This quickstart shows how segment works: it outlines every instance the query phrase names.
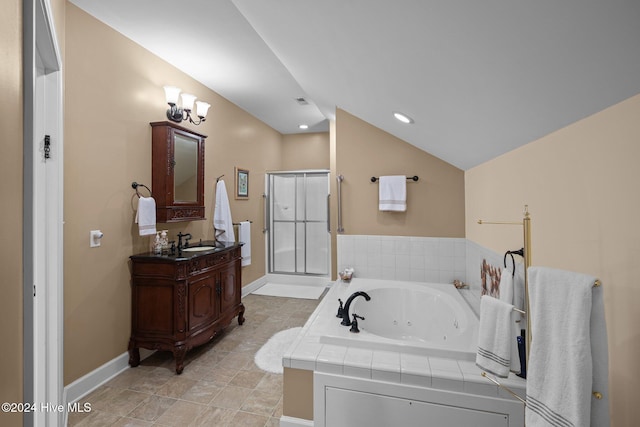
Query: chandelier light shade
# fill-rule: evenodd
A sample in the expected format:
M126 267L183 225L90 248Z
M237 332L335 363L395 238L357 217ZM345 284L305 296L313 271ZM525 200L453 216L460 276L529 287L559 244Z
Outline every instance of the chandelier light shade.
M181 89L173 86L164 86L166 101L170 108L167 111L167 118L172 121L180 123L187 120L194 125L198 125L204 121L208 111L210 104L202 101L196 101L197 97L194 95L186 93L181 93ZM199 120L195 122L192 116L192 112L197 116ZM181 98L182 104L181 108L178 105L178 99ZM194 112L194 103L195 103L197 110Z

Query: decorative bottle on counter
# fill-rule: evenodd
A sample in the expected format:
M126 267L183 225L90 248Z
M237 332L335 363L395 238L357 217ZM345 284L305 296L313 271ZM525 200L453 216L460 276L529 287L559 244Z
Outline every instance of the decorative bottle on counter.
M161 243L161 252L164 253L168 253L169 246L168 242L168 238L167 234L168 230L162 230L161 235L161 239L160 237Z
M155 240L153 246L153 250L155 254L161 254L162 252L162 244L160 234L160 232L157 232L155 238Z

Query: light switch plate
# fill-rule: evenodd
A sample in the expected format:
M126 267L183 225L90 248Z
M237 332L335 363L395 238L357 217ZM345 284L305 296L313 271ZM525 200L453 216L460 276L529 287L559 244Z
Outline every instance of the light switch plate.
M90 247L97 247L101 246L101 240L103 236L103 233L99 230L91 230L90 233Z

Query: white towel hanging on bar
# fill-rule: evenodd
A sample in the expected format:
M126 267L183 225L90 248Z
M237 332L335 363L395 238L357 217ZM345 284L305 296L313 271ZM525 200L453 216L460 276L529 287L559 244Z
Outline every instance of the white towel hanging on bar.
M406 199L406 176L402 175L397 175L393 176L381 176L379 179L379 211L397 211L402 212L406 211L407 206Z

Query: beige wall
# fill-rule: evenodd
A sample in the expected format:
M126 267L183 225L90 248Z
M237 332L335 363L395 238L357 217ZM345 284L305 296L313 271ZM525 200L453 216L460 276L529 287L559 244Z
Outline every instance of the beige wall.
M294 134L283 136L282 165L282 170L324 169L329 169L330 163L329 136L328 132L322 133Z
M346 234L446 237L464 237L464 172L453 166L373 126L342 110L338 110L336 121L336 172L344 176L342 187L342 208L343 224ZM378 212L378 183L370 183L371 176L396 175L419 176L419 182L410 181L407 185L407 212Z
M243 269L243 283L246 284L264 275L264 258L262 196L265 170L280 169L282 135L68 2L66 19L65 74L65 320L65 385L73 381L126 351L130 332L130 275L128 259L130 255L148 250L150 237L139 237L133 221L137 202L130 182L135 181L151 186L151 121L164 120L166 107L162 86L170 83L196 95L212 104L207 121L194 129L208 136L205 151L205 200L207 220L166 226L172 239L180 231L192 233L194 240L213 238L212 218L215 178L223 174L234 220L252 219L252 265ZM234 200L234 165L250 170L249 200ZM101 248L89 248L88 237L91 229L104 231Z
M636 360L640 354L637 326L640 322L640 287L637 279L640 275L640 229L636 224L640 208L639 190L640 170L637 165L640 155L640 94L630 99L466 172L466 226L468 239L499 252L522 245L522 232L514 228L476 225L476 219L499 220L520 220L523 204L528 204L532 219L532 264L588 273L603 280L609 346L612 425L620 427L634 425L640 418L636 383L640 375L640 368Z
M61 55L64 59L64 51L65 29L65 13L67 1L65 0L50 0L51 9L50 9L53 16L53 24L56 34L58 45Z
M2 274L2 298L0 298L0 323L3 327L0 333L0 340L3 344L0 359L0 399L4 402L21 402L23 390L22 377L23 372L22 295L22 208L23 158L22 71L22 0L8 0L3 3L3 9L0 15L0 49L2 56L0 63L0 90L4 99L0 106L0 128L3 132L3 152L0 158L0 183L2 202L2 218L6 226L2 238L3 243L0 247L0 255ZM22 426L22 414L14 414L0 413L0 424L4 426Z

